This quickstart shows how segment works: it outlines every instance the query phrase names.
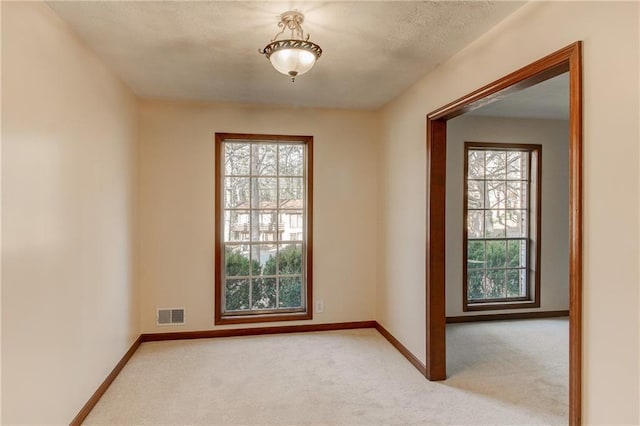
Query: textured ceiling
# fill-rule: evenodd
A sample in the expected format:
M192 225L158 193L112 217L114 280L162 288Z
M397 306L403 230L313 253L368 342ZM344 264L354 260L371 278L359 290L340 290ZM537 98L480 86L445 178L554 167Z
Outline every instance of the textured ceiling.
M545 119L554 119L569 120L569 74L565 73L551 79L544 81L526 89L512 94L495 102L468 113L466 115L499 117Z
M170 99L364 109L377 109L398 95L419 79L521 6L524 2L489 1L383 2L228 2L167 2L66 1L47 3L129 86L140 97ZM294 83L274 70L266 58L258 53L276 34L278 17L282 12L295 9L302 11L306 17L303 28L324 51L316 66Z

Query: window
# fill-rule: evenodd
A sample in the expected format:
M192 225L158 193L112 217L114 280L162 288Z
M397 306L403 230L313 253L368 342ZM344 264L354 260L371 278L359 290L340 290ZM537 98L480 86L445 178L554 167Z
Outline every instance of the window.
M311 233L312 227L312 137L234 134L216 133L216 196L215 307L217 324L308 319L312 317Z
M540 285L540 203L541 145L521 145L466 142L465 147L465 174L463 248L463 311L534 307L539 307Z

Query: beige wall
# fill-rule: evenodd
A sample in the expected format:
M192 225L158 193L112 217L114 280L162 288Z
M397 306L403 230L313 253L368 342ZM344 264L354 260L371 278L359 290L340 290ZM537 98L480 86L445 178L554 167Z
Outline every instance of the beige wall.
M325 110L194 104L146 101L142 104L140 115L141 168L140 173L140 283L143 296L141 308L142 329L144 333L158 332L214 329L214 184L214 136L216 132L307 135L314 136L314 207L313 290L314 300L324 300L324 313L315 313L312 323L375 320L377 203L376 172L377 123L375 113ZM186 326L155 326L157 307L186 307Z
M381 262L377 304L377 319L417 356L425 360L424 242L425 204L425 114L577 40L584 40L584 290L583 414L587 424L638 424L639 377L638 338L638 239L628 237L638 235L638 169L639 63L638 2L535 2L524 6L492 30L426 76L382 111L380 180L381 240L379 258Z
M425 242L425 113L577 40L584 40L585 134L584 416L587 424L638 424L639 257L638 240L626 237L638 234L639 168L638 3L537 2L526 6L424 78L378 114L346 111L186 104L174 102L142 102L137 115L134 97L44 4L2 2L2 423L68 423L140 333L213 329L213 136L215 132L306 134L315 136L314 297L325 301L325 313L313 315L315 323L377 319L419 358L425 360L424 246ZM155 327L155 308L160 307L187 307L186 327ZM139 267L140 300L134 278L134 264ZM134 250L134 231L140 233Z
M446 189L447 193L446 216L446 316L476 315L515 312L565 310L569 309L568 266L569 236L569 198L568 121L557 120L507 119L467 116L463 115L447 122L447 172ZM464 173L464 141L534 144L542 144L542 154L541 281L541 308L530 309L462 312L463 289L462 262L463 248L462 241Z
M136 139L136 103L134 97L92 53L87 50L47 6L41 3L14 3L2 2L2 374L2 424L68 424L128 349L139 333L138 297L133 275Z

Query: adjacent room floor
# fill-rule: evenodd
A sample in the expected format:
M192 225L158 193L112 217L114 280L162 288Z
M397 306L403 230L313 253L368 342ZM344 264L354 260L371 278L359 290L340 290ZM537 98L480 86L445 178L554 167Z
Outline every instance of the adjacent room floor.
M429 382L393 347L374 329L143 343L86 420L86 424L197 424L218 425L279 424L287 425L388 424L457 424L566 424L568 417L568 319L547 319L456 324L449 325L447 332L448 358L448 380L441 382Z

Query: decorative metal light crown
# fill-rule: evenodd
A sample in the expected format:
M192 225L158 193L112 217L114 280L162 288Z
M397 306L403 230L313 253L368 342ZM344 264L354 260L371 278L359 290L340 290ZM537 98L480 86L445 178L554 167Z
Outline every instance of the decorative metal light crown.
M310 70L322 53L320 46L309 41L309 33L305 37L304 32L301 26L304 20L304 15L298 11L290 11L282 13L278 25L281 29L266 47L258 52L264 54L276 70L283 74L290 76L293 83L297 76L304 74ZM291 35L290 39L277 40L286 30L291 30Z

